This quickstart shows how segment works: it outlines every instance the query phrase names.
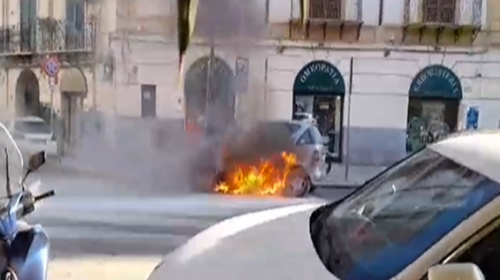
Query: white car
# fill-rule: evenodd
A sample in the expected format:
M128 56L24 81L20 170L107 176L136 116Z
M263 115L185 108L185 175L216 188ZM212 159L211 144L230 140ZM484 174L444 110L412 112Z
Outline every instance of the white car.
M453 263L472 263L478 266L487 280L497 280L500 274L500 131L465 133L449 137L403 159L368 181L354 192L341 200L325 204L311 203L247 214L224 221L202 232L165 257L161 265L150 275L149 280L196 280L207 279L230 280L252 280L256 279L287 280L323 279L358 280L482 279L472 265L453 265ZM463 271L467 275L461 278L452 273Z
M316 184L320 183L328 173L329 169L326 159L327 150L321 134L316 126L308 122L300 121L269 121L265 122L260 122L249 127L231 132L224 141L223 149L229 152L221 152L222 157L219 159L217 168L216 181L224 181L224 174L226 166L233 162L241 162L247 160L251 161L284 150L291 150L297 157L297 161L298 178L290 183L290 196L303 196L314 190Z
M19 117L7 122L7 127L13 136L21 151L24 156L32 154L44 150L48 156L57 156L57 142L53 132L51 130L49 125L41 118L34 116L29 116L25 117Z

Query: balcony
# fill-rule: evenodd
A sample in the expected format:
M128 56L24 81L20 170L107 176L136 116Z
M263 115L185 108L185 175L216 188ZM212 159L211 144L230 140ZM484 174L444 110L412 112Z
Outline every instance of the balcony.
M0 28L0 54L7 55L27 55L40 54L63 53L86 52L93 52L95 47L96 33L95 22L87 22L77 26L63 20L45 19L39 19L29 23L22 23L6 27Z
M449 31L453 33L453 38L455 43L464 35L470 35L471 44L475 39L482 26L482 10L483 0L405 0L404 11L404 24L403 41L406 37L406 35L409 31L416 30L418 33L419 42L421 42L426 31L434 32L436 40L436 44L440 42L445 32Z
M287 29L289 33L288 36L291 39L297 39L301 40L306 39L320 41L340 39L342 40L347 31L354 31L355 39L359 39L360 32L363 21L362 8L363 0L309 0L309 14L305 26L301 27L300 20L301 14L300 1L296 0L266 0L266 12L268 22L273 26L283 24L288 24Z

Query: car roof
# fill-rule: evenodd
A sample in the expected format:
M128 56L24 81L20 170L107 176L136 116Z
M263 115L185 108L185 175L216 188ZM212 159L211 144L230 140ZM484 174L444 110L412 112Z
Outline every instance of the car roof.
M457 133L449 137L434 144L428 146L428 148L441 154L460 164L480 173L500 183L500 130L483 130L481 131L468 132Z
M43 122L45 121L41 118L36 116L24 116L26 117L21 117L15 118L16 123L18 121L23 122L21 121L28 122Z
M299 128L292 133L292 138L302 135L303 132L310 127L315 127L315 125L310 122L306 121L292 120L278 120L276 121L265 121L259 123L262 125L271 125L276 124L293 125L297 125Z

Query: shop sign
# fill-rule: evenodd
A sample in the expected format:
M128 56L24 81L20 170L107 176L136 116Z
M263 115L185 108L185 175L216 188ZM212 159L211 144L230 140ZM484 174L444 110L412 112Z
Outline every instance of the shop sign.
M302 68L297 74L294 82L293 91L295 95L345 95L345 85L343 77L337 67L327 61L321 60L317 60L309 63Z
M413 80L410 87L410 96L415 97L437 98L452 99L462 99L462 88L460 80L452 70L442 65L432 65L426 67L417 74Z

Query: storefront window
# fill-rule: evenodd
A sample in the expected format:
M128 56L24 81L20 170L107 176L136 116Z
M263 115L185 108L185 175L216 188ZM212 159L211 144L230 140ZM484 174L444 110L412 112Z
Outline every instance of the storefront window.
M308 115L314 119L323 138L326 142L331 155L335 158L340 158L341 145L342 115L342 110L343 98L340 96L297 96L295 102L295 118L298 119L304 115Z
M457 123L459 104L462 97L462 90L461 83L458 77L454 74L452 70L442 65L430 65L421 70L413 80L410 87L409 96L410 96L408 109L406 137L406 152L412 152L417 151L427 144L435 142L441 139L456 129Z
M301 69L297 75L295 80L293 89L294 99L293 118L297 120L302 120L313 119L316 123L321 134L324 139L330 155L327 160L331 162L333 161L340 162L342 153L342 115L343 101L345 93L345 85L343 77L337 68L327 61L318 60L310 62Z
M458 110L458 102L454 100L430 100L415 98L410 98L409 104L407 126L407 137L406 146L407 152L413 152L422 148L427 144L432 143L441 139L456 129Z

